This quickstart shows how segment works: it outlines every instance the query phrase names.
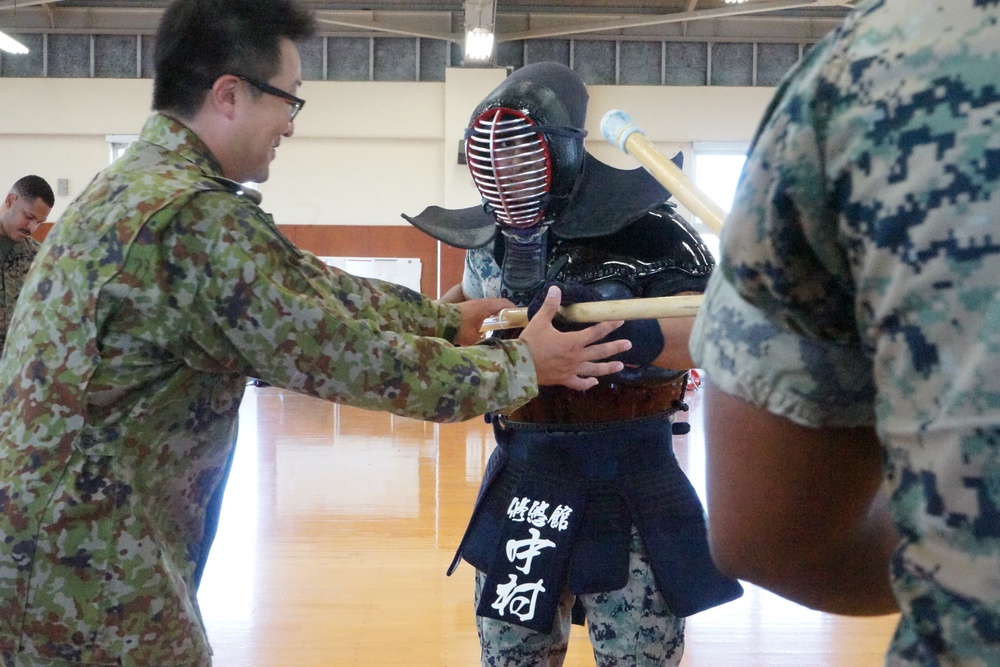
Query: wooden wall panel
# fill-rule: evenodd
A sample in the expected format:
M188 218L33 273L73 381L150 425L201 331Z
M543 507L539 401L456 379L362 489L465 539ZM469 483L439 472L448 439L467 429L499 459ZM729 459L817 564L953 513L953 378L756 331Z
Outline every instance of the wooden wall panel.
M436 297L438 254L438 242L415 228L408 226L354 226L332 225L279 225L280 230L298 247L320 256L418 258L421 262L421 292Z

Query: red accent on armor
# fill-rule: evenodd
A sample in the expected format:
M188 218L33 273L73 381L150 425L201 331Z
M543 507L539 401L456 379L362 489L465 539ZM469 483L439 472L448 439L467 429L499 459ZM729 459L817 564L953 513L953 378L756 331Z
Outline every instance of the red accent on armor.
M501 224L517 228L529 228L542 221L544 214L541 204L552 186L551 155L547 139L535 129L535 122L515 109L495 108L486 111L473 120L466 143L467 162L474 181L481 195L493 208L495 216Z

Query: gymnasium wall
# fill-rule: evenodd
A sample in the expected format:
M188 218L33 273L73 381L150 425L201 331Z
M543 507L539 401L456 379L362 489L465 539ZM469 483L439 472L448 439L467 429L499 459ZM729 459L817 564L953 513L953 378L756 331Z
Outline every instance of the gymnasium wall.
M470 113L480 99L504 78L506 70L448 68L444 82L307 82L299 92L308 102L295 124L295 135L282 141L268 181L260 185L264 207L293 243L318 255L358 257L416 257L422 262L421 290L435 297L461 278L462 252L439 244L408 225L399 214L416 214L429 204L455 208L476 205L479 201L466 167L458 164L458 146ZM152 83L147 79L72 79L0 78L0 99L6 101L0 119L0 190L29 172L41 175L56 187L60 178L67 182L67 194L58 196L50 219L54 221L110 158L108 136L138 134L149 112ZM748 142L774 88L752 87L620 86L590 86L587 147L596 157L616 167L631 168L638 164L601 139L599 123L606 110L624 108L665 153L684 152L688 171L694 142Z

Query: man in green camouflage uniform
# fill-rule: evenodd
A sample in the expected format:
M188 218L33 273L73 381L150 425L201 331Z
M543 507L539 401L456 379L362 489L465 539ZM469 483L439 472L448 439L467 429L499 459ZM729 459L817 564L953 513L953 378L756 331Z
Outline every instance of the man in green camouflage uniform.
M892 666L1000 666L1000 297L1000 162L1000 5L994 0L869 0L859 5L840 29L812 49L781 86L755 140L722 239L722 255L692 339L694 359L707 371L706 415L710 525L714 556L725 569L814 608L845 614L903 613L885 663Z
M208 550L206 508L217 491L235 440L239 406L248 375L313 396L421 419L455 421L526 401L549 381L586 388L622 364L594 362L627 349L628 344L592 345L615 326L601 324L570 340L551 326L559 295L548 302L547 322L517 341L457 348L447 341L475 341L482 318L504 304L502 299L462 308L429 300L408 289L339 272L292 246L238 183L265 180L280 140L293 134L301 74L296 41L311 34L314 19L291 0L178 0L167 9L157 35L153 113L134 146L93 180L48 236L25 285L0 371L0 544L0 663L22 667L84 665L209 666L211 654L197 608L195 570Z
M39 176L29 175L18 180L0 204L0 351L2 351L16 302L22 289L25 277L38 250L39 244L31 235L48 216L54 203L54 195L48 183Z

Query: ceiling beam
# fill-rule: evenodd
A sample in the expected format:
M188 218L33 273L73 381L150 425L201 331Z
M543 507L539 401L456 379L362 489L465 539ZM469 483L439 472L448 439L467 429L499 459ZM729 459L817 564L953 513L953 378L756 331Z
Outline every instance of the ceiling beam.
M728 7L679 12L663 15L641 16L614 21L586 24L568 25L562 28L540 29L501 34L497 36L498 41L512 41L528 39L541 39L593 32L613 31L651 26L762 13L818 6L842 5L845 3L828 0L777 0L772 2L733 5Z
M316 20L321 23L376 32L380 32L415 37L444 40L454 42L461 42L465 35L449 32L442 32L415 28L411 25L407 25L384 20L363 20L334 18L317 16Z
M609 32L624 34L631 28L641 29L648 26L676 26L681 36L687 37L695 25L715 22L736 23L743 17L757 16L762 34L773 37L767 30L769 16L783 24L788 21L811 26L817 18L806 16L782 17L780 10L829 6L848 7L848 0L768 0L713 9L696 9L707 4L700 0L685 0L679 5L690 9L667 14L648 14L588 15L504 12L501 7L496 41L510 41ZM102 6L81 7L59 0L0 0L0 29L22 33L153 34L163 10L148 8L134 8L102 2ZM459 10L411 12L393 11L359 11L319 10L316 15L320 25L327 26L326 32L336 32L336 27L345 28L341 33L377 34L381 33L445 41L460 44L464 41L463 18L467 23L469 17L460 15ZM498 0L465 0L466 15L470 6L491 8L496 13ZM741 38L751 39L756 28L749 33L740 30Z
M17 9L40 5L46 5L60 2L62 0L0 0L0 9Z
M495 27L496 17L496 4L495 0L465 0L463 5L464 17L465 32L478 27L493 32Z

